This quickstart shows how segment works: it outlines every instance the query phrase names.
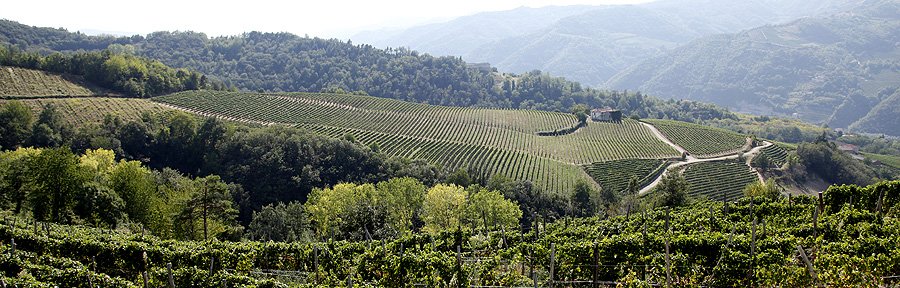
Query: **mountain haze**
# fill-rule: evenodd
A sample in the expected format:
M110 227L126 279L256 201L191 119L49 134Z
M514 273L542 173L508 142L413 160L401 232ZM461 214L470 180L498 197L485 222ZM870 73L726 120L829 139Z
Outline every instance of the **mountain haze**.
M880 119L891 113L897 119L898 111L884 108L874 112L873 107L894 107L889 103L879 104L884 101L897 101L891 97L900 83L900 17L897 3L888 1L878 2L872 1L863 8L827 17L805 18L781 25L768 25L734 34L704 37L663 55L649 59L622 72L607 83L608 87L639 90L664 97L705 101L721 104L743 112L794 116L806 121L844 128L851 126L863 132L886 132L869 120L853 125L871 112L876 113L867 119Z
M637 5L595 6L579 7L579 13L572 13L564 7L524 8L502 12L483 13L456 19L448 22L415 27L379 38L376 33L364 33L354 40L380 46L405 47L437 55L457 55L470 62L489 62L501 70L520 73L537 69L593 86L600 86L614 74L644 59L657 55L702 36L723 33L731 33L767 24L787 22L801 17L823 15L846 10L859 5L859 0L795 1L753 0L749 1L670 0ZM536 20L522 22L532 15L544 15ZM564 16L561 10L572 14L549 22L554 16ZM492 33L499 31L507 31L501 38ZM490 33L493 37L473 37ZM473 45L475 39L481 39L480 45ZM508 31L509 27L515 27L514 31Z

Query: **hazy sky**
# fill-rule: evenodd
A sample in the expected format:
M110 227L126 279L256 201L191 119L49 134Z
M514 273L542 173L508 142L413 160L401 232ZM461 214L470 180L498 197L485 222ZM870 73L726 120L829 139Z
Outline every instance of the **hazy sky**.
M164 30L190 30L204 32L211 35L231 35L249 31L281 32L285 31L301 35L307 34L311 36L346 38L360 31L389 27L407 26L487 11L507 10L523 6L532 7L581 4L595 5L641 3L650 0L461 0L439 1L412 0L362 1L330 0L296 1L254 0L244 1L141 0L137 1L68 0L64 1L29 0L25 1L5 1L0 12L0 17L33 26L62 27L72 31L92 30L146 34L150 32Z

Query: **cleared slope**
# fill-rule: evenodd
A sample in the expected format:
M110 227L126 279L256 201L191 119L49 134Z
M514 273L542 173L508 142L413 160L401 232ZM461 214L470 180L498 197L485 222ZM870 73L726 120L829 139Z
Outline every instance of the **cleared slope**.
M15 97L20 98L35 97L58 96L86 96L95 95L95 92L81 84L77 83L75 78L38 70L27 69L15 67L0 66L0 97Z
M33 110L36 117L44 107L48 105L53 105L61 113L63 117L69 124L80 125L91 123L101 123L107 115L117 116L123 120L138 120L143 114L148 113L153 114L173 110L146 99L124 98L92 97L85 98L56 98L26 99L14 100L21 102L29 107ZM14 101L12 100L0 100L0 105L8 101Z
M678 153L653 135L637 121L627 120L620 123L591 123L574 133L562 136L538 136L537 131L550 131L572 126L576 121L571 114L526 110L505 110L433 106L365 96L299 93L264 94L196 91L178 93L153 99L157 101L197 112L260 122L285 124L301 126L331 137L342 137L349 134L364 144L378 143L384 152L392 155L426 159L453 169L464 168L486 178L497 172L516 179L530 180L550 191L567 192L577 179L590 179L579 165L611 160L642 158L650 159L676 157Z

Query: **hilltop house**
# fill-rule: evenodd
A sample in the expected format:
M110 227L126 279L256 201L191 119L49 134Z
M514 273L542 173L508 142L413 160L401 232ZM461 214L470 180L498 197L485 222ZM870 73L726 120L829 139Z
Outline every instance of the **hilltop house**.
M622 111L608 107L603 108L599 108L591 110L591 119L594 121L616 122L620 122L622 119Z

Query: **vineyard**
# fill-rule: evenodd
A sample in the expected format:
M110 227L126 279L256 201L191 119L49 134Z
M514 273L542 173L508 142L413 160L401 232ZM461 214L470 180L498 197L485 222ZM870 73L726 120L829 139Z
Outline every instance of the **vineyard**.
M158 104L145 99L121 98L89 97L85 98L73 98L69 99L57 98L27 99L18 100L33 110L35 117L40 113L44 106L53 104L62 115L65 120L76 127L80 127L92 123L101 123L106 115L112 115L120 117L123 120L139 120L143 113L148 113L152 114L170 110ZM9 100L0 100L1 104Z
M742 199L725 207L719 202L701 202L675 210L656 209L605 219L593 218L563 219L518 230L512 227L499 231L446 231L435 236L416 234L392 240L352 242L340 241L283 243L265 242L195 242L164 240L127 229L109 230L35 222L5 214L0 217L0 278L6 284L33 287L226 287L348 286L353 285L384 287L418 286L433 287L523 287L621 285L626 287L656 285L723 287L828 287L893 286L900 283L900 222L897 217L900 199L900 182L884 182L875 187L840 186L829 189L820 200L804 196L768 202L761 199Z
M586 172L604 189L610 189L615 192L622 192L627 190L631 177L636 177L638 186L634 188L637 190L651 182L657 176L664 171L669 162L657 159L627 159L623 160L618 160L598 162L583 166Z
M765 155L771 162L775 167L780 167L786 163L787 154L787 150L778 145L771 145L771 146L761 149L761 155Z
M538 132L559 130L575 126L577 121L572 114L527 110L506 110L433 106L365 96L300 93L265 94L203 91L190 91L154 98L155 101L179 107L202 114L261 123L277 123L302 127L330 137L353 135L356 140L366 145L377 144L388 155L427 159L450 169L466 168L477 175L489 176L499 173L517 179L528 179L549 191L566 192L579 179L589 178L579 165L604 161L640 158L645 159L677 157L677 152L657 138L637 121L627 120L620 123L591 123L570 134L559 136L539 136Z
M668 120L647 119L646 122L652 124L659 130L669 139L686 150L693 155L702 158L712 157L735 153L741 151L747 143L747 137L727 130L683 122Z
M743 190L747 185L759 180L757 176L746 164L738 162L722 161L704 162L688 165L682 173L689 184L689 190L688 195L697 198L705 198L717 201L722 201L723 196L727 202L743 197Z
M59 96L89 96L97 93L60 75L50 73L43 71L11 67L0 66L0 97L19 97L23 98L34 97Z

